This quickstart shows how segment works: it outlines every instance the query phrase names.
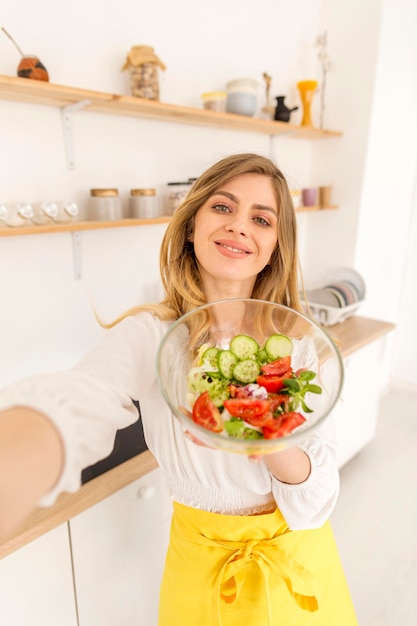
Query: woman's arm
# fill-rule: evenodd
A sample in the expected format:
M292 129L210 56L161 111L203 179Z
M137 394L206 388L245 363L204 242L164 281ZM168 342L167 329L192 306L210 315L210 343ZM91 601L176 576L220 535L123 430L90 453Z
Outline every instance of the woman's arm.
M16 381L0 390L0 541L16 529L34 508L51 506L61 492L75 493L80 487L82 470L110 454L114 446L116 431L137 421L138 414L133 402L151 389L155 379L154 358L161 339L166 330L165 325L147 313L127 318L110 330L105 331L99 342L69 371L39 374Z
M273 476L282 483L293 484L299 484L304 482L309 477L311 470L311 463L307 454L299 448L295 447L283 450L279 452L264 456L264 462Z
M35 410L23 407L17 407L0 412L0 542L5 541L20 525L36 506L41 497L45 495L53 486L58 479L62 470L64 457L63 447L59 433L50 420Z

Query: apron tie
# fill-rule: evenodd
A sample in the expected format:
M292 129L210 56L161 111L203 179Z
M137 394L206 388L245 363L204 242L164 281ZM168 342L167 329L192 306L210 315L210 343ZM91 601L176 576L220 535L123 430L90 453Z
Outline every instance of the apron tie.
M215 617L215 624L221 626L221 600L228 604L233 603L239 596L245 581L245 566L252 560L257 564L263 576L268 619L267 624L272 625L272 613L269 589L269 578L271 570L278 575L284 582L290 594L301 609L315 612L318 608L318 602L313 590L313 574L289 555L289 551L284 549L289 535L283 535L268 539L258 540L251 540L246 542L230 541L217 541L196 533L193 540L202 545L213 547L220 547L228 549L231 553L218 573L214 587L214 605L217 609ZM275 558L271 559L269 554L272 548Z

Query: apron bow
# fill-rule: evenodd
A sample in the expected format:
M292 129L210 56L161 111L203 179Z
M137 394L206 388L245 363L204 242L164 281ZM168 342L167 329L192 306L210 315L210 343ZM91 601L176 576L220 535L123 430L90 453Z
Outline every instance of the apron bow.
M301 609L315 612L318 608L318 602L313 590L313 574L289 555L289 550L284 550L287 537L286 534L269 539L251 540L246 542L226 541L218 541L199 535L198 542L213 547L221 547L230 550L231 554L222 567L217 576L214 588L214 604L217 608L216 623L221 626L221 611L220 600L230 605L238 598L245 581L245 565L252 560L257 564L263 576L268 618L267 624L272 625L272 613L269 589L269 579L271 571L280 577L284 582L290 594ZM274 552L274 559L269 555Z

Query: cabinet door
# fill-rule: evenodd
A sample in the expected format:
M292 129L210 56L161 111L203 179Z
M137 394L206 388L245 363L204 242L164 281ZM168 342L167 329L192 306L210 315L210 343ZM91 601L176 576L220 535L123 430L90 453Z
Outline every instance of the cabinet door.
M75 582L80 626L132 626L137 625L156 626L160 583L168 544L170 523L172 511L172 502L167 491L161 470L158 468L74 518L70 522Z
M67 524L63 524L8 556L0 560L0 626L77 626L76 609L73 582L70 550Z
M345 464L367 444L373 439L376 431L379 400L384 383L384 339L380 339L359 350L344 360L345 372L345 378L341 397L333 412L339 442L337 456L339 468Z

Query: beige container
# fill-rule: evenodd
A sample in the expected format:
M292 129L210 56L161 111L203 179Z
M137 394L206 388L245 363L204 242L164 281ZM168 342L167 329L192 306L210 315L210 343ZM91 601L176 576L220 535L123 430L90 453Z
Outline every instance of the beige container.
M319 188L319 207L321 208L330 207L331 205L332 186L322 186L320 187Z
M226 92L216 91L212 92L202 93L201 97L204 109L209 110L220 112L224 112L226 107L226 100L227 96Z
M91 189L90 192L91 197L89 202L87 219L91 221L117 221L123 219L121 201L119 195L118 189L114 188L107 188L105 189Z
M151 218L155 218L159 216L158 200L156 194L156 190L152 188L140 188L130 190L129 207L129 213L132 218L144 219Z

